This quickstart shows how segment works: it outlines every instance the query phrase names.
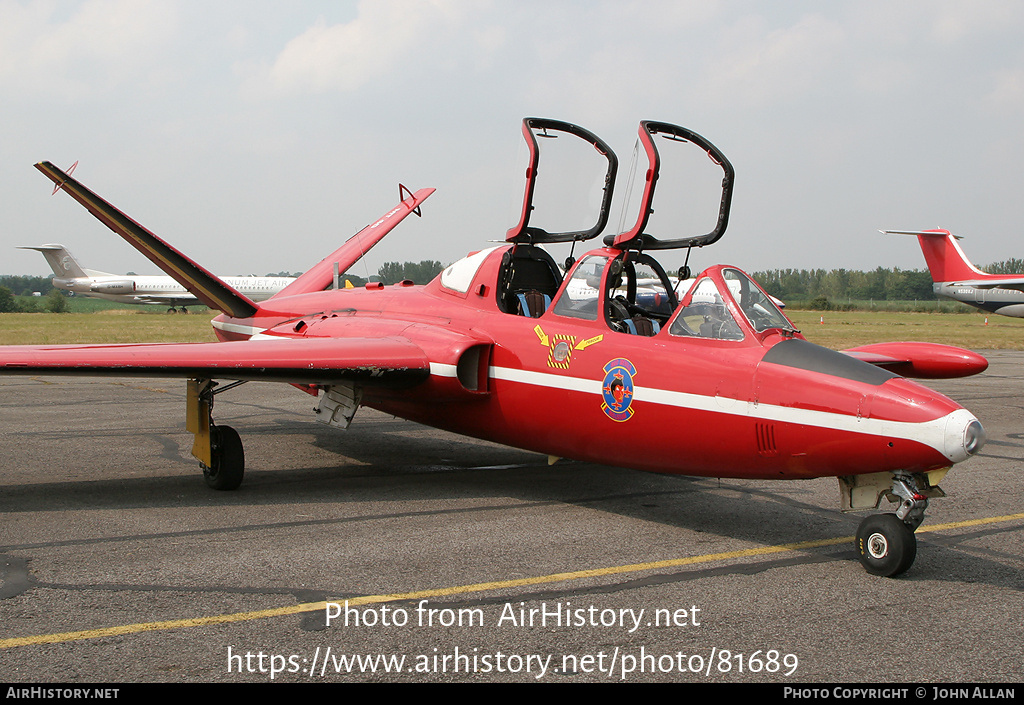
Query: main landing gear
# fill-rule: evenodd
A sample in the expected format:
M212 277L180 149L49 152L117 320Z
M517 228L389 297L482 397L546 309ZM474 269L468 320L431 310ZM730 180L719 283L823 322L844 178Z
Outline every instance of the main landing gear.
M233 490L238 488L244 476L244 449L239 435L231 426L216 426L211 417L214 395L235 387L245 382L234 382L214 391L217 382L205 379L190 379L187 384L186 407L186 429L194 434L192 455L198 459L208 486L217 490Z
M875 514L864 519L857 530L855 544L862 566L871 574L887 577L895 577L905 572L915 560L917 551L915 531L923 520L930 496L945 496L941 489L930 484L928 475L913 475L905 473L894 473L891 477L891 485L877 494L875 504L876 508L883 495L900 505L895 514ZM859 488L866 489L871 486L862 482Z
M212 456L210 465L201 463L205 480L208 486L217 490L233 490L238 488L242 481L244 473L244 449L239 434L231 426L219 426L212 429Z

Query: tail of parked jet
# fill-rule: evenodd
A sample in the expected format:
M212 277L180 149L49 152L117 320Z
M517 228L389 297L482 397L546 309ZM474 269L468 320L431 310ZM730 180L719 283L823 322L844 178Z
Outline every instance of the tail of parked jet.
M937 229L922 231L881 231L887 233L917 235L933 281L933 289L936 294L988 312L1011 317L1024 318L1024 274L990 274L981 271L968 260L950 231Z
M967 280L987 279L991 277L1000 278L996 275L991 275L981 271L970 262L959 245L956 238L948 230L935 229L920 231L886 230L881 232L888 234L901 234L917 236L933 281L937 283Z
M62 244L47 244L38 246L22 246L17 249L35 250L42 253L57 278L65 279L70 278L84 278L98 276L113 276L107 273L83 268L69 251Z

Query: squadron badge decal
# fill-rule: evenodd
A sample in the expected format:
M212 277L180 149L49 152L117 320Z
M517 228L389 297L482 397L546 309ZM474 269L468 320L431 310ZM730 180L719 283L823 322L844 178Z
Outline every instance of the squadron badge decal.
M607 363L603 368L606 374L602 384L602 390L603 402L601 407L605 414L614 421L621 422L629 420L634 413L631 407L634 392L633 377L636 373L636 369L631 362L623 358L618 358Z

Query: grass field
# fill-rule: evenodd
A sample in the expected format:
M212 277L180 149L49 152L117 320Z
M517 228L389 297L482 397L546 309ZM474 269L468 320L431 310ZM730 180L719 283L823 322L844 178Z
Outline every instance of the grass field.
M918 341L944 343L974 349L1024 349L1024 320L990 315L986 326L984 314L956 314L897 312L825 312L788 310L787 314L810 341L836 349L887 341ZM118 343L137 342L199 342L216 340L209 322L213 315L207 311L184 314L166 314L162 308L150 307L144 310L113 309L91 313L46 314L0 313L0 344Z
M142 312L126 309L113 309L91 313L0 313L0 344L122 343L139 342L193 342L216 341L209 321L214 317L208 313L168 314L161 308L148 307L152 312Z
M67 313L95 313L112 310L131 311L141 313L152 313L163 312L167 311L167 306L161 306L145 304L133 305L96 298L78 295L79 296L66 296ZM47 297L15 296L21 311L37 313L46 311ZM197 304L188 308L190 312L207 314L209 308Z
M916 341L942 343L976 350L987 349L1024 349L1024 320L992 315L986 316L980 313L956 314L897 312L838 312L792 311L786 313L809 341L835 349L840 349L872 343L892 341Z

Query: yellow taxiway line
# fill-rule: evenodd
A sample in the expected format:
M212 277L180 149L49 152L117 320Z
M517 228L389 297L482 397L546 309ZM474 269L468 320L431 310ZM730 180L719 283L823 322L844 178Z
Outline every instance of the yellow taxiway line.
M782 553L852 542L853 536L800 542L651 562L551 574L519 579L497 581L382 595L372 595L347 599L348 605L354 606L483 592L533 585L562 582L750 557ZM264 610L164 621L132 624L89 630L0 639L0 649L39 644L57 643L122 635L239 622L325 610L328 602L320 601ZM1024 519L1024 513L919 527L915 533L924 533L998 523Z

